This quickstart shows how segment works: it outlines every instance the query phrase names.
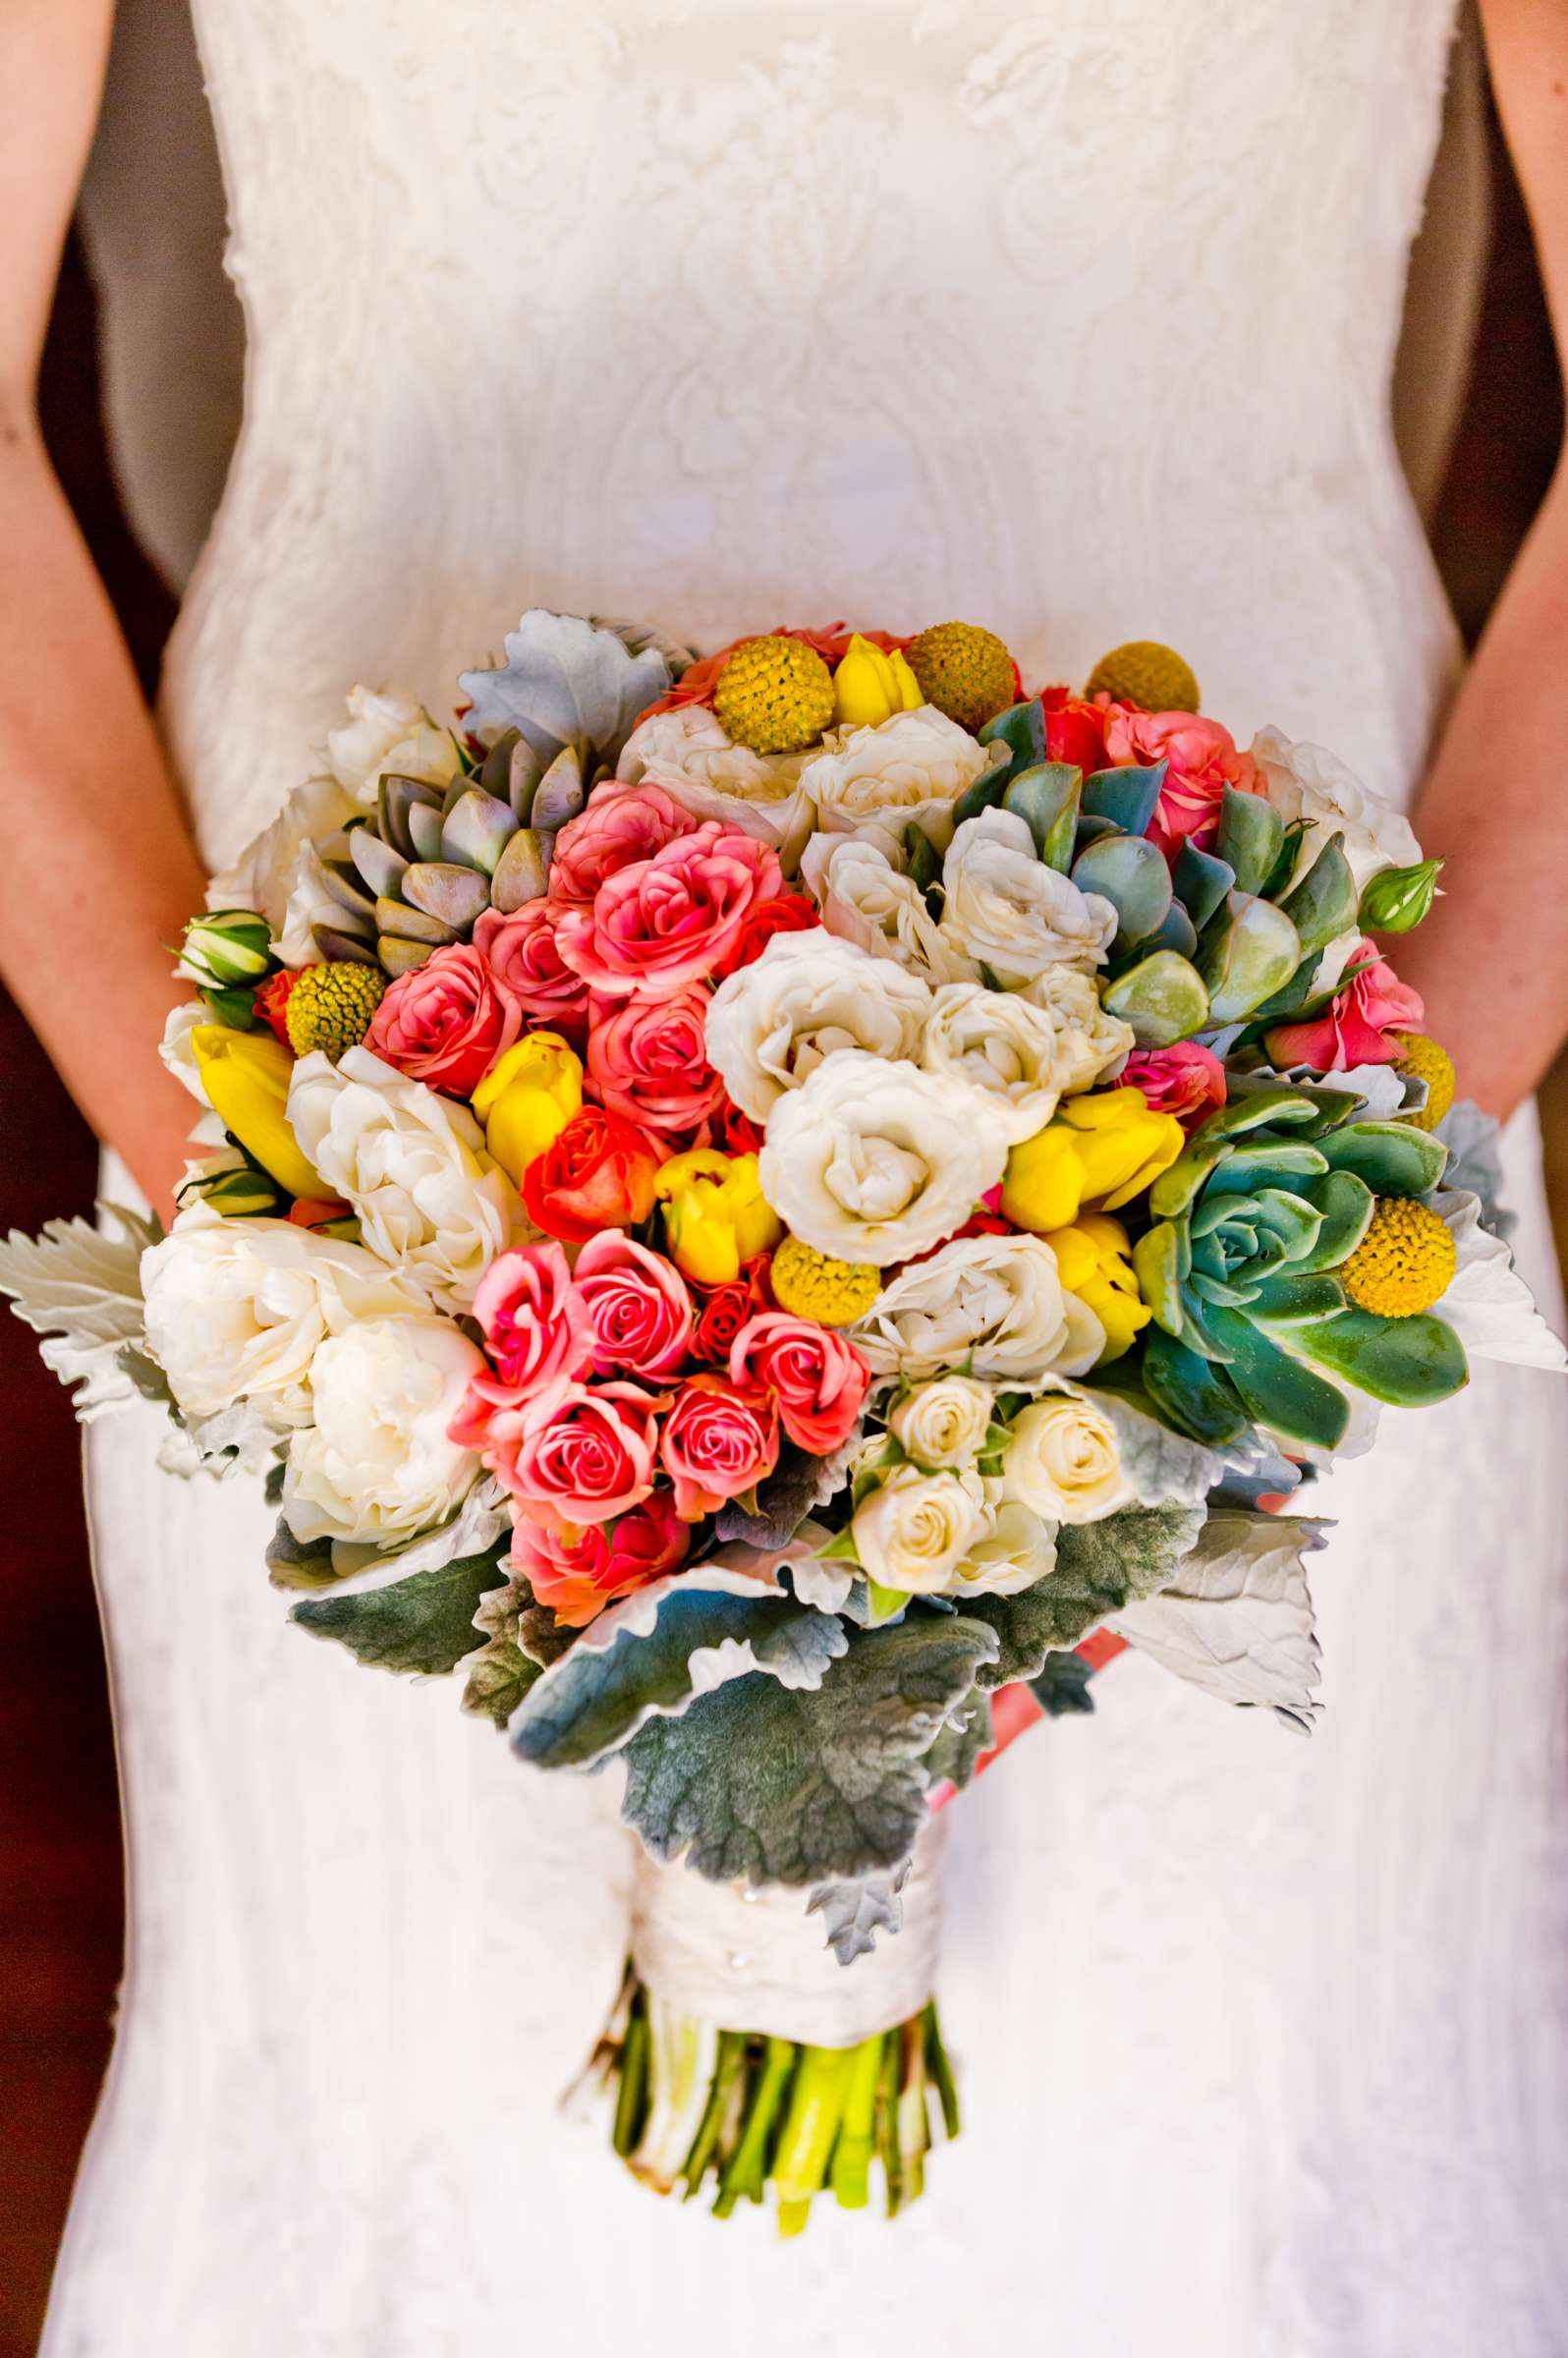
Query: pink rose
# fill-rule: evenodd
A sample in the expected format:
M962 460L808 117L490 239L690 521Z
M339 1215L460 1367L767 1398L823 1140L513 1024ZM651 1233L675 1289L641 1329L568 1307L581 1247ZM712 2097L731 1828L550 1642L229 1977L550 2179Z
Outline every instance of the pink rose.
M590 1001L590 1028L587 1049L587 1075L590 1091L606 1108L659 1135L669 1147L688 1148L724 1100L724 1082L705 1061L705 1017L709 994L704 984L692 983L668 997L617 999L593 995Z
M667 997L694 982L723 973L754 905L779 892L782 876L776 853L750 836L711 819L666 845L651 858L617 870L601 885L590 910L571 906L560 913L559 939L562 958L595 988L610 994Z
M678 1518L670 1493L656 1490L647 1500L608 1523L557 1528L523 1518L515 1527L509 1567L528 1578L536 1600L552 1610L558 1622L570 1627L584 1627L607 1604L679 1568L690 1543L689 1527Z
M1255 760L1238 750L1229 732L1215 720L1182 711L1148 713L1114 704L1106 710L1105 753L1110 766L1148 765L1167 759L1169 766L1148 833L1169 859L1174 857L1186 839L1202 850L1211 844L1218 825L1222 793L1226 785L1250 794L1262 791Z
M596 790L582 814L568 822L556 837L549 881L549 897L558 903L591 904L605 879L627 866L646 861L672 841L693 831L699 822L664 790L647 782L637 786L607 783Z
M1320 1017L1277 1027L1265 1036L1265 1047L1277 1070L1303 1065L1318 1073L1344 1071L1358 1065L1392 1063L1404 1053L1404 1043L1397 1034L1420 1030L1426 1016L1421 994L1400 981L1371 941L1363 939L1353 956L1360 963Z
M700 1374L689 1377L678 1391L659 1435L659 1459L673 1481L677 1513L689 1523L716 1511L726 1500L754 1488L777 1463L779 1444L778 1403L768 1393L741 1389L721 1376Z
M582 1248L574 1277L590 1322L594 1360L601 1374L624 1372L646 1378L670 1373L687 1356L694 1325L694 1307L683 1276L670 1261L616 1229L604 1229Z
M1184 1040L1158 1050L1133 1050L1115 1084L1139 1090L1151 1111L1174 1115L1189 1127L1226 1102L1226 1083L1223 1065L1211 1050L1194 1041Z
M784 1312L772 1311L754 1318L734 1339L729 1358L729 1374L736 1386L763 1388L775 1398L785 1432L798 1446L822 1457L841 1447L854 1428L872 1378L868 1362L839 1333Z
M589 1386L577 1381L552 1387L513 1407L497 1408L491 1415L483 1456L485 1464L516 1496L535 1507L545 1518L574 1523L601 1522L642 1501L653 1487L659 1398L627 1381Z
M436 950L424 965L393 982L374 1012L364 1044L382 1059L410 1077L463 1098L469 1097L497 1058L518 1039L522 1026L522 1009L514 994L474 944L457 943Z
M557 931L564 910L552 901L538 898L508 915L488 909L476 921L473 945L484 957L497 980L527 1015L561 1032L576 1045L581 1045L588 1024L588 987L580 976L562 960Z
M472 1311L483 1333L485 1354L495 1374L472 1378L466 1399L448 1431L451 1438L482 1452L487 1448L495 1410L512 1407L549 1387L587 1376L593 1361L594 1328L588 1307L576 1289L560 1243L552 1242L503 1253L492 1263L476 1292Z

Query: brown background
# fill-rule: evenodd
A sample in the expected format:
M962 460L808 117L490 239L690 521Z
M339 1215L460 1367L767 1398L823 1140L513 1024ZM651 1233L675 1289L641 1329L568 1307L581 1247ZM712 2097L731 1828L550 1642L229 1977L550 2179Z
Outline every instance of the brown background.
M74 2170L108 2052L122 1932L122 1866L113 1751L102 1653L78 1493L79 1439L66 1397L42 1369L29 1333L0 1314L0 1496L6 1503L0 1534L0 2358L23 2358L33 2350ZM1468 638L1478 633L1552 470L1561 432L1559 386L1523 212L1493 131L1495 230L1470 394L1432 533L1439 564ZM150 689L172 611L170 597L130 539L109 474L99 422L92 296L74 245L62 280L44 372L42 408L51 448ZM0 1226L36 1230L47 1218L90 1209L96 1150L14 1008L0 997L0 1103L5 1109L5 1152L0 1158ZM1558 1207L1568 1210L1568 1074L1559 1068L1548 1094L1548 1139Z

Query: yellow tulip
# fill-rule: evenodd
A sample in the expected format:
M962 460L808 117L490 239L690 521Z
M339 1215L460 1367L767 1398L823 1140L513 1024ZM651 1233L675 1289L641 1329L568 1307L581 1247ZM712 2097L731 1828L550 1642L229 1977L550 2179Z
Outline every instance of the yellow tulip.
M899 711L918 708L924 701L911 667L901 652L885 653L863 636L855 634L833 676L836 723L856 727L880 725Z
M1074 1224L1048 1233L1044 1239L1055 1251L1062 1285L1095 1314L1106 1331L1106 1343L1096 1364L1102 1365L1124 1354L1152 1315L1141 1298L1130 1256L1130 1240L1122 1224L1105 1213L1084 1212Z
M475 1115L484 1126L489 1153L516 1185L520 1184L524 1170L542 1152L583 1105L583 1063L560 1034L542 1030L527 1035L506 1051L476 1089L471 1101Z
M286 1104L295 1059L275 1037L266 1032L238 1033L219 1025L196 1025L190 1038L206 1097L231 1135L290 1196L310 1200L330 1200L335 1192L325 1184L300 1149L286 1117Z
M655 1194L662 1204L666 1244L679 1269L698 1284L713 1285L734 1280L744 1264L778 1243L784 1233L782 1224L761 1195L756 1154L729 1157L712 1151L695 1150L667 1160L656 1173Z
M1151 1111L1141 1092L1128 1088L1080 1096L1066 1101L1047 1127L1010 1151L1000 1199L1003 1212L1020 1226L1043 1234L1074 1224L1086 1204L1114 1210L1148 1188L1183 1151L1186 1137L1176 1116Z

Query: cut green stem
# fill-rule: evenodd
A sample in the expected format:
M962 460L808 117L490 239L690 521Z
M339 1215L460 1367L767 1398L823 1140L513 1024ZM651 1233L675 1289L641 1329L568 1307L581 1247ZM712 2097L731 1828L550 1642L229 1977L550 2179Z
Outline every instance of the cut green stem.
M791 2041L769 2037L752 2105L737 2149L724 2172L714 2209L716 2216L727 2217L739 2199L762 2202L772 2131L802 2050Z

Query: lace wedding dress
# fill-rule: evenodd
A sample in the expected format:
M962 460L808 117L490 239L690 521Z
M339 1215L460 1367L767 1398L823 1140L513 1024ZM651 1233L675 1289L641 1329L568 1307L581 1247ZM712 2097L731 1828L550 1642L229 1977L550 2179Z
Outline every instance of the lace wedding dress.
M648 2197L554 2106L612 1996L622 1958L629 1855L609 1785L525 1773L445 1685L414 1690L294 1631L259 1569L268 1517L246 1491L158 1475L151 1414L99 1427L89 1448L91 1508L117 1698L131 1852L132 1944L116 2058L72 2215L45 2346L51 2358L447 2358L485 2350L882 2353L1059 2342L1085 2358L1543 2358L1568 2346L1568 1765L1563 1761L1566 1401L1547 1376L1484 1367L1467 1397L1385 1429L1385 1447L1334 1481L1338 1541L1317 1571L1328 1712L1309 1745L1126 1658L1095 1681L1096 1717L1036 1730L963 1803L950 1847L944 2011L965 2077L969 2135L933 2160L929 2199L894 2229L825 2211L800 2246ZM1455 665L1455 640L1391 448L1386 396L1405 265L1439 115L1450 0L1049 0L1051 5L490 0L199 0L250 340L246 424L230 485L173 647L165 717L210 862L227 860L303 773L349 682L403 678L437 704L527 603L643 615L706 646L782 619L980 620L1007 636L1032 678L1079 680L1109 642L1148 633L1188 652L1218 715L1326 742L1384 794L1409 793ZM1508 1142L1526 1273L1553 1301L1530 1117Z

